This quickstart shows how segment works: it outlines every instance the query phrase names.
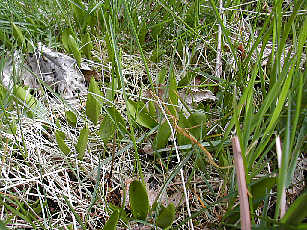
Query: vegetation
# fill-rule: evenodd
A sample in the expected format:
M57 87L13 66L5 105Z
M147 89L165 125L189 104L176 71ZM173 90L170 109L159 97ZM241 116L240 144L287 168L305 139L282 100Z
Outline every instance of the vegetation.
M14 1L0 1L0 79L4 80L4 71L11 59L13 85L8 87L0 81L0 154L1 158L0 199L1 206L0 229L133 229L139 228L168 229L240 229L244 214L240 214L236 174L243 173L246 181L251 224L253 229L307 229L305 202L307 198L305 173L306 169L307 90L306 50L307 28L307 2L299 0L223 1L223 5L215 0L170 1L106 0L49 0L18 0ZM88 92L76 94L69 100L41 79L41 75L30 70L39 87L30 90L22 81L20 67L37 49L39 42L55 51L67 54L75 59L76 67L81 69L84 62L92 68L87 79ZM231 140L232 136L238 136L243 160L243 170L234 167ZM17 52L21 61L15 59Z

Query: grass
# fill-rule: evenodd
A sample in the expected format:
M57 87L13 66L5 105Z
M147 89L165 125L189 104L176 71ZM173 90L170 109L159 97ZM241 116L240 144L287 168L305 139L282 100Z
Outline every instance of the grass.
M294 224L293 216L305 201L306 141L306 48L307 28L306 3L302 1L224 1L222 10L219 2L198 0L186 3L179 1L129 1L63 0L42 1L24 0L0 2L0 64L1 80L8 59L17 49L21 54L21 63L26 63L29 53L33 53L40 42L57 51L67 54L76 59L76 65L87 62L98 77L89 83L89 92L79 94L69 100L40 80L37 72L33 74L40 86L29 98L22 81L17 62L14 67L12 88L0 84L0 150L1 158L0 201L1 205L0 226L5 229L102 229L110 216L119 220L116 225L118 229L134 229L138 226L158 229L161 225L163 209L161 205L174 204L176 209L172 229L240 229L240 215L236 171L233 166L233 150L230 139L235 135L239 138L247 187L252 229L303 229L306 225L305 211ZM129 203L128 185L136 179L145 184L151 208L145 220L138 220L133 217ZM186 97L203 93L205 88L216 96L216 100L202 100L189 104ZM280 138L282 158L277 150Z

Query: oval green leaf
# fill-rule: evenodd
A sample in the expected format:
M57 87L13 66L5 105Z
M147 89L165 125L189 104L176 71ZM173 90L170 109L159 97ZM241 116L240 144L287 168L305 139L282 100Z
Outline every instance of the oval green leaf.
M100 125L99 132L101 139L105 142L106 142L113 138L115 131L115 127L114 123L110 117L109 115L106 115Z
M90 35L88 32L86 32L82 39L83 43L82 51L87 58L90 59L91 57L91 52L93 48L93 46Z
M104 226L103 230L115 230L116 228L117 222L118 224L119 214L119 210L117 209L115 210L114 210L112 214Z
M128 134L127 128L126 127L126 123L124 119L114 106L112 107L106 108L106 110L108 114L113 122L116 128L118 128L122 136L123 135Z
M190 126L191 127L193 126L191 125L190 120L185 117L182 111L180 111L178 115L179 115L179 119L178 124L181 128L187 128L189 130ZM186 145L191 143L190 139L189 139L185 136L182 134L178 132L177 135L178 146L179 145Z
M70 29L65 29L62 34L62 43L64 47L67 52L70 52L69 47L69 41Z
M12 24L13 35L16 40L22 45L25 43L25 37L24 37L22 32L18 26L16 26L13 22L12 22L11 26Z
M139 181L135 180L130 184L129 193L129 197L130 205L134 218L142 220L146 220L145 219L147 216L149 209L149 202L147 192L145 186Z
M76 60L79 67L80 67L81 63L81 54L79 50L79 47L76 41L72 35L68 35L68 45L70 52L72 52L73 55Z
M146 128L150 128L150 129L154 128L157 124L157 123L150 115L144 103L140 102L135 102L131 100L128 100L127 103L127 107L130 114L135 121L140 125Z
M77 116L71 111L66 111L65 114L66 119L69 125L73 126L71 127L76 127L77 121Z
M198 141L201 138L203 133L205 133L205 124L207 117L206 119L206 114L199 112L195 112L191 114L188 119L191 125L192 126L188 128L191 128L190 132Z
M291 224L298 224L302 221L303 221L306 216L307 218L307 210L306 206L307 202L307 192L304 192L303 194L299 196L289 208L284 216L281 221L282 223Z
M22 87L20 86L16 86L14 89L14 93L17 97L28 105L31 109L35 109L36 105L37 105L37 101L35 97L33 96Z
M159 214L156 221L157 226L161 227L161 228L165 229L170 226L173 222L175 218L175 207L173 203L171 203L165 208L166 207L162 207L162 209Z
M79 138L77 143L75 147L76 147L76 151L78 152L78 156L77 158L78 160L82 160L84 156L88 141L89 130L87 124L86 124L84 128L81 130Z
M276 177L265 177L267 178L262 178L257 180L254 184L251 185L251 190L252 196L255 201L261 199L263 199L268 193L276 184Z
M89 86L89 92L87 96L86 109L86 114L90 121L91 120L96 126L97 124L101 109L101 106L99 102L93 94L90 93L93 93L99 95L101 95L97 82L93 79L95 78L91 78Z
M55 134L56 138L56 143L57 141L58 146L62 152L66 155L69 155L71 151L70 150L68 146L67 145L64 140L65 138L65 134L61 131L56 130Z
M165 147L168 142L168 138L169 138L171 134L171 130L167 121L164 121L160 126L158 130L157 134L155 138L155 145L154 145L157 150Z

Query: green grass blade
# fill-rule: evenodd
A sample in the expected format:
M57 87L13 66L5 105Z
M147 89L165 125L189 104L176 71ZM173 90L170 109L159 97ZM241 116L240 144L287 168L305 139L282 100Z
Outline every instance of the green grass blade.
M307 204L307 192L304 192L303 194L299 196L289 208L285 215L282 219L281 221L282 223L291 224L297 225L299 223L304 220L304 219L307 215L306 202Z
M149 70L147 62L141 45L140 43L138 34L137 34L135 26L130 14L130 13L126 0L123 0L124 6L125 4L125 8L128 18L128 20L131 26L132 30L134 36L138 47L144 64L146 73L147 75L152 88L154 89L153 80Z
M116 63L118 72L120 77L120 79L122 86L122 90L124 99L127 107L128 102L128 98L125 90L126 86L121 66L121 62L119 58L117 46L116 42L115 37L114 31L112 26L112 22L113 21L109 20L111 38L112 40L112 45L114 53ZM135 138L134 129L132 122L132 119L130 115L128 115L128 120L130 127L130 138L131 138L134 145L135 156L137 168L138 175L140 176L144 184L144 178L142 170L139 156Z

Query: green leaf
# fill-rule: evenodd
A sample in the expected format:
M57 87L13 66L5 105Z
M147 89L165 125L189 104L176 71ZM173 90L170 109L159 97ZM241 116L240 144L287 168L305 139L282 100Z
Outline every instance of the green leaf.
M121 115L116 109L114 106L113 107L107 108L106 109L106 110L109 115L113 120L114 123L117 128L119 128L119 129L122 134L123 135L128 134L127 128L126 127L126 123L122 116Z
M295 224L295 225L303 221L306 216L307 218L307 210L306 206L307 202L307 192L304 192L303 194L299 196L289 208L284 216L281 221L282 223L291 224Z
M25 102L26 106L27 104L27 109L29 109L30 110L26 111L28 116L31 118L33 118L33 114L34 115L38 118L47 122L49 121L49 119L47 113L48 113L47 109L44 104L39 101L32 95L31 95L29 90L27 90L20 86L15 86L14 89L14 95L21 100L17 100L19 104L20 103L24 105ZM24 103L22 103L21 102L21 101L24 102Z
M147 192L145 187L140 181L134 180L130 185L129 192L130 208L131 206L133 216L137 219L144 220L147 216L149 209L149 202Z
M68 35L68 46L70 51L73 55L76 60L79 67L80 67L81 63L81 54L79 50L79 47L76 41L72 35L70 35L72 34Z
M7 94L7 91L5 87L3 87L0 83L0 98L1 102L4 100ZM0 63L0 67L1 65L3 63Z
M124 223L128 225L129 222L131 218L129 216L125 210L126 209L122 209L122 208L115 205L111 203L108 203L108 204L110 208L113 212L116 210L118 210L120 215L119 214L119 219Z
M265 177L267 178L262 178L257 180L252 186L251 184L251 190L252 196L254 200L258 200L264 198L268 193L276 184L276 177Z
M191 71L190 71L188 72L187 72L185 76L178 82L178 87L183 87L189 85L191 81L195 75L195 73Z
M100 125L99 132L101 139L105 142L106 142L111 139L112 139L115 133L115 125L113 121L112 120L109 115L106 115Z
M115 230L116 228L117 223L119 218L119 210L117 209L115 210L114 210L112 214L104 226L103 230Z
M111 38L109 34L110 33L105 33L105 37L106 47L108 51L108 61L113 63L113 62L115 59L115 55L112 47L112 43Z
M156 38L160 36L161 32L162 30L163 32L163 28L164 24L168 21L165 21L161 22L152 26L151 29L151 35L154 40L158 39Z
M97 82L93 79L95 78L91 78L89 86L89 92L87 96L86 109L86 114L89 119L90 120L96 125L97 125L99 116L101 111L101 106L99 102L93 94L101 95Z
M139 31L138 35L139 41L142 47L145 45L146 45L145 39L146 37L147 31L148 33L147 23L143 23Z
M307 228L307 224L306 223L302 223L300 224L299 224L295 226L296 228L296 230L306 230Z
M62 34L62 43L64 47L67 52L70 52L69 43L69 36L71 33L70 28L69 30L68 28L64 30Z
M140 102L135 102L131 100L128 100L127 103L127 107L130 114L137 123L147 128L154 128L157 124L157 123L150 115L144 103Z
M8 49L8 50L12 48L13 46L6 32L4 31L0 31L0 41L6 46L4 47Z
M156 103L152 101L148 101L147 105L148 103L148 113L149 113L151 117L157 117L157 112L155 104Z
M90 35L88 32L86 32L82 39L83 43L82 51L89 60L91 57L91 52L93 48L93 46Z
M110 101L114 101L115 93L116 95L116 92L117 88L118 90L119 84L118 78L114 77L112 77L112 80L113 81L109 82L108 87L105 92L105 97Z
M167 68L162 68L158 75L158 84L163 84L161 85L165 84L165 81L167 73Z
M56 130L55 134L56 138L56 143L57 141L58 146L62 152L66 155L69 155L71 151L70 150L68 146L67 145L64 140L65 140L65 135L62 131Z
M84 128L81 130L79 138L77 143L75 147L77 152L78 152L78 156L77 158L78 160L82 160L84 156L86 148L87 148L88 139L89 131L87 124L86 124Z
M11 24L14 38L18 41L18 43L22 45L25 44L25 37L24 37L22 32L18 26L17 26L12 22Z
M17 125L15 119L13 119L9 122L11 123L10 127L11 127L9 131L10 132L14 135L18 134L17 133Z
M151 57L150 58L151 61L155 63L158 63L163 55L166 53L166 50L162 49L155 49L152 53Z
M206 133L204 132L206 119L206 114L199 112L195 112L191 114L188 119L191 126L188 128L192 128L189 130L192 135L198 140L201 138L203 133Z
M57 128L61 129L61 126L59 118L58 120L57 118L55 124ZM64 133L64 137L65 139L65 135Z
M162 207L162 209L157 218L156 222L158 226L164 229L165 229L170 226L173 222L175 218L175 207L173 203L171 203L165 208L166 207Z
M164 121L160 126L158 130L157 134L154 141L155 145L154 145L157 150L165 147L168 142L168 139L171 134L171 130L167 121Z
M180 111L179 114L179 119L178 123L179 127L184 128L188 128L192 127L192 126L189 119L188 119L184 116L183 112ZM178 145L183 146L181 145L186 145L191 143L190 139L189 139L182 134L181 133L177 133L177 137Z
M31 95L29 91L20 86L15 86L14 89L14 95L20 100L17 100L17 103L21 104L26 103L24 104L28 105L29 110L26 110L27 113L26 113L29 118L33 118L33 114L34 115L32 111L33 111L37 114L42 114L40 113L44 111L39 111L44 109L39 107L38 104L39 104L35 97L32 95Z
M80 26L82 26L86 20L85 15L86 17L85 13L84 6L81 0L73 0L75 1L71 3L71 5L73 12L73 17L76 23Z
M20 86L16 86L14 89L14 93L16 96L17 97L28 105L30 109L35 109L36 105L37 105L37 101L35 97L30 94L29 91L25 90L24 88Z
M206 115L203 113L199 112L195 112L191 114L188 118L185 118L183 112L179 112L179 120L178 124L181 128L185 128L187 129L186 131L188 132L198 140L200 140L205 130ZM183 145L190 144L191 140L179 132L177 135L178 145Z
M77 121L77 116L71 111L66 111L65 114L66 119L68 123L69 124L73 127L76 127Z
M173 71L171 71L169 78L169 102L171 105L169 107L170 112L175 116L177 115L176 105L178 105L178 99L177 86L176 79L175 75Z

